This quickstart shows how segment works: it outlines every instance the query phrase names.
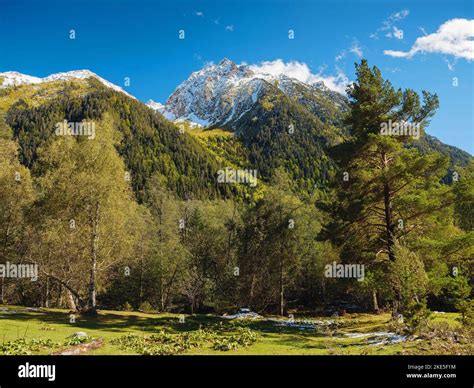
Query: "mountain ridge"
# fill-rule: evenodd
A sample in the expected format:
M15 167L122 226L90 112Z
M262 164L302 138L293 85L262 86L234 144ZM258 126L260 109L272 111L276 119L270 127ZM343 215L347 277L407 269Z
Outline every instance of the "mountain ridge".
M258 99L273 85L291 97L301 97L303 94L317 96L319 101L317 105L324 105L331 104L343 110L347 109L347 101L343 95L327 88L322 81L306 83L281 73L275 75L260 71L246 64L237 64L225 57L217 64L210 64L197 71L193 72L186 80L181 83L169 97L164 105L152 101L147 105L159 112L172 121L190 121L204 127L233 126L229 124L237 121L254 106Z
M196 86L195 81L202 89L191 88L184 91L177 89L176 101L182 104L183 115L170 117L170 113L165 106L152 100L145 103L135 99L134 111L141 112L145 109L160 116L164 121L177 123L179 127L192 129L199 118L193 106L188 106L186 97L193 97L203 110L207 105L212 113L221 108L223 102L226 109L212 117L216 124L196 125L203 127L205 134L207 129L220 128L235 133L235 140L206 139L203 143L209 151L226 154L226 158L220 162L222 168L229 161L242 159L231 149L243 146L246 160L245 165L259 170L259 177L264 181L269 180L274 170L282 166L305 192L309 193L315 187L326 187L337 169L330 155L330 147L345 141L350 135L343 122L344 111L350 107L346 98L329 90L321 83L310 85L283 75L271 82L255 76L246 65L237 65L229 60L225 60L216 65L207 66L202 72L192 73L189 84ZM94 92L97 88L117 92L131 98L127 93L112 87L108 81L101 79L89 70L54 74L42 79L28 78L22 79L20 73L9 73L30 85L33 99L38 94L37 85L45 84L58 90L51 98L59 97L77 82L82 88L80 105L89 104L89 108L83 107L79 118L90 118L88 111L100 108L111 96ZM176 142L174 136L161 139L159 148L153 150L153 144L147 144L147 135L140 138L137 150L146 157L145 164L154 159L154 167L135 183L138 191L142 193L148 178L157 169L164 173L169 170L163 167L175 158ZM430 138L422 138L417 146L422 153L437 150L450 158L452 165L459 163L465 165L472 156L459 149ZM133 126L123 128L124 133L133 135L137 125L145 125L141 120L126 119L128 111L121 111L120 116ZM184 195L187 185L183 174L172 188ZM23 132L21 125L12 120L10 127L16 127L16 135L26 139L28 132ZM215 160L205 167L209 180L217 172ZM153 153L171 141L174 145L158 158ZM153 124L146 131L162 131L163 124ZM181 176L187 169L179 159L177 168ZM194 181L190 184L203 194L209 189L197 185ZM20 104L15 115L20 119L22 111L28 107ZM212 189L212 195L229 195L218 190ZM209 70L216 71L218 76L209 78ZM24 94L21 89L15 92L17 98L21 98ZM105 99L100 104L95 101L94 95ZM36 135L39 140L43 136L38 128ZM129 153L129 157L138 163L133 155ZM38 115L30 109L30 116ZM76 114L68 114L71 118ZM225 151L218 148L225 147Z
M9 71L0 73L0 89L13 86L37 84L48 82L78 80L84 80L92 77L96 79L106 86L112 89L120 92L132 98L136 99L135 97L128 93L122 88L103 78L91 71L86 69L75 70L64 72L54 73L42 78L29 75L14 71Z

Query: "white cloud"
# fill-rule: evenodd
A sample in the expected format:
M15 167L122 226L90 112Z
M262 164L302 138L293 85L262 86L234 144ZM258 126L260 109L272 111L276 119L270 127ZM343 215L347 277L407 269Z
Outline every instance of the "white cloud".
M232 25L227 25L225 28L226 31L230 31L230 32L234 31L234 26Z
M378 32L386 32L385 36L389 38L403 39L403 30L398 29L395 25L395 23L404 19L409 15L409 10L405 9L398 12L391 14L386 20L382 22L382 26L374 33L370 34L369 37L373 39L378 39Z
M204 15L205 14L201 11L197 11L196 10L195 15L199 17L203 17Z
M345 50L341 51L337 56L336 54L335 60L336 62L343 59L346 55L346 51Z
M359 58L363 56L363 52L357 41L358 40L354 40L351 47L349 51L359 57Z
M363 52L361 48L357 39L353 39L353 40L352 44L350 48L346 50L343 50L336 55L335 60L337 62L343 59L347 56L348 53L352 53L359 57L359 58L363 56Z
M440 26L437 32L417 38L414 44L409 51L404 51L384 50L384 54L394 57L401 58L410 58L419 53L436 53L454 56L456 58L463 58L469 61L474 60L474 20L462 19L451 19Z
M388 32L385 36L391 38L395 38L400 40L403 39L404 34L403 30L399 29L395 26L393 26L393 30Z
M349 80L342 70L338 68L335 75L323 75L323 70L321 70L316 74L312 73L306 63L295 61L291 61L286 63L280 59L272 61L265 61L255 65L251 65L250 69L257 73L275 76L282 74L308 84L319 82L323 81L327 88L340 93L345 94L345 89L349 81Z
M323 82L327 88L345 95L347 86L350 82L347 76L342 70L338 68L336 74L337 75L333 75L325 76L320 73L315 75L315 82Z
M401 11L393 14L390 16L389 20L396 21L402 20L403 19L407 16L409 15L409 10L405 9Z

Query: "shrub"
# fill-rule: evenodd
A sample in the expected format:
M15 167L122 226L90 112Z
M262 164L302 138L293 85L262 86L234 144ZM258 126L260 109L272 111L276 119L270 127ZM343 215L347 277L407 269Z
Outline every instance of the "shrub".
M396 260L391 265L391 282L395 291L398 296L400 305L399 311L403 316L405 322L412 330L427 319L430 313L426 306L426 295L428 283L428 278L423 263L415 253L410 251L405 247L397 243L395 250Z
M139 307L139 311L147 313L151 313L155 312L155 311L152 306L148 301L145 301L141 303Z
M473 327L474 325L474 300L468 299L464 299L466 300L461 300L456 303L456 307L459 311L461 314L460 320L463 325Z
M32 339L28 341L24 338L19 338L19 339L12 341L7 342L1 345L0 346L0 355L30 355L34 352L38 351L42 348L47 348L49 349L58 347L60 344L52 341L51 339Z
M92 341L92 337L88 336L72 336L67 338L64 344L66 346L74 346L82 344L90 341L91 339Z
M224 351L232 350L251 345L257 341L258 337L257 333L247 328L238 328L236 334L230 335L220 335L218 332L209 330L199 330L191 332L175 334L167 333L162 330L150 335L128 334L112 340L113 344L117 345L122 349L131 350L139 354L148 355L169 355L178 354L194 348L200 348L207 344L211 344L213 349Z

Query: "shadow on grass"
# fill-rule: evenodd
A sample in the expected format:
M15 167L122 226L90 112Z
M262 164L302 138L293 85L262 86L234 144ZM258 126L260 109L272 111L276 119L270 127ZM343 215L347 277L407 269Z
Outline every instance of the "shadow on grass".
M221 331L234 332L240 327L245 327L258 332L262 335L284 335L286 342L290 343L294 340L306 341L309 337L313 339L330 337L335 332L335 328L331 328L319 330L315 329L308 329L302 330L297 327L285 326L269 320L228 320L217 316L203 315L185 316L184 322L180 324L179 317L166 314L144 316L134 312L117 314L109 311L104 311L93 317L86 315L75 314L75 320L74 327L78 330L98 330L114 333L124 333L132 331L152 332L163 330L169 333L180 333L194 331L201 328ZM70 313L66 311L54 311L46 310L30 311L23 309L12 308L13 313L5 314L0 312L0 320L5 319L24 324L34 321L48 325L70 326Z
M180 324L178 317L166 316L149 317L137 315L131 313L127 315L115 314L108 312L100 312L97 316L93 317L79 314L75 314L75 320L74 327L78 329L101 330L111 332L125 332L133 330L140 331L154 331L163 329L169 332L182 332L198 330L201 327L220 322L220 319L208 316L204 316L186 317L185 322ZM70 326L70 313L66 312L38 310L40 311L17 311L13 313L4 314L0 313L0 320L4 319L24 324L35 321L48 325L59 325Z

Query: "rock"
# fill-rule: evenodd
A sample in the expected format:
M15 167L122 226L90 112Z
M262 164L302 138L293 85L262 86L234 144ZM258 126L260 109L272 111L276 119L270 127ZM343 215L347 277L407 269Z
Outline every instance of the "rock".
M77 332L75 333L74 333L70 336L73 337L77 337L81 338L82 337L86 337L88 336L87 333L83 332Z
M402 323L404 322L404 318L402 314L398 313L394 314L392 314L392 319L398 323Z

